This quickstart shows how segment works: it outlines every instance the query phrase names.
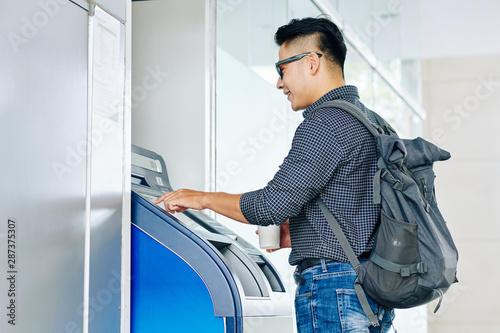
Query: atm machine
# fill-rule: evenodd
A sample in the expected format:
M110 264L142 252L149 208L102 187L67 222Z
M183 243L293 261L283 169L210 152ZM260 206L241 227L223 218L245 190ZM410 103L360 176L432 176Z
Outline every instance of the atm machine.
M131 207L132 237L131 314L131 332L260 332L293 332L292 302L286 293L281 279L276 270L260 251L213 218L199 211L189 210L173 215L168 213L160 206L152 202L166 191L172 191L163 158L154 152L133 145L132 150L132 192Z

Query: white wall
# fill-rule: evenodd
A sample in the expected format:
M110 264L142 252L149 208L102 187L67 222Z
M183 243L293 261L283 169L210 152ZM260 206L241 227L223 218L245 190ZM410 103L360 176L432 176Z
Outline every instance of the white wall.
M498 303L500 292L496 286L500 269L496 263L500 248L500 215L498 208L500 201L498 170L500 170L500 141L497 134L500 121L500 55L489 56L431 59L423 61L422 74L424 105L429 115L425 126L426 136L443 148L449 150L452 155L451 160L436 164L436 192L440 208L456 241L459 252L459 265L458 278L461 282L454 286L445 296L443 305L436 315L429 313L429 333L467 332L500 332L500 310ZM430 306L429 311L434 309Z
M132 144L154 151L165 159L171 184L175 190L182 187L201 190L205 189L205 0L180 1L166 0L133 2L132 8Z
M497 41L500 30L500 21L498 17L500 10L500 2L496 0L477 0L473 1L467 0L420 0L420 54L422 58L435 58L465 56L490 55L500 54L500 45ZM403 5L408 1L414 0L403 0Z
M500 141L497 137L500 116L498 110L500 103L500 44L494 40L500 29L498 17L500 2L493 0L468 1L462 0L444 0L440 1L422 0L420 15L421 46L422 66L423 105L429 115L425 125L425 136L452 153L452 160L436 164L437 179L436 184L437 195L441 210L455 239L459 252L459 266L458 277L460 281L445 296L442 307L437 314L432 314L433 307L429 305L429 332L500 332L500 311L496 303L500 295L495 285L500 270L495 263L500 250L500 230L497 206L500 202L499 180L497 174L500 169Z

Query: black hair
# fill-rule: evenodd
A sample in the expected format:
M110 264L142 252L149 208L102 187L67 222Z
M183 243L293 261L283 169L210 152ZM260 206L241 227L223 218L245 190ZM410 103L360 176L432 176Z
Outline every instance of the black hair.
M344 64L347 50L344 39L340 30L331 20L324 18L317 18L307 17L309 18L297 19L293 19L287 24L277 29L274 38L276 43L280 46L285 42L289 42L301 37L305 37L314 34L318 34L318 46L320 53L324 53L327 58L339 65L343 73Z

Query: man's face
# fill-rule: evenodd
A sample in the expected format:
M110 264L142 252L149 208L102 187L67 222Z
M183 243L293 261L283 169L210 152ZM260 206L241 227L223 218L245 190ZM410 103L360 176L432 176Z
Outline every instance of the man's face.
M278 89L283 90L283 92L291 103L292 110L296 111L304 109L311 105L314 101L309 101L307 81L307 56L299 60L281 65L280 67L283 74L283 78L278 78L276 86ZM279 61L283 60L301 53L292 47L287 47L286 43L281 45L279 52Z

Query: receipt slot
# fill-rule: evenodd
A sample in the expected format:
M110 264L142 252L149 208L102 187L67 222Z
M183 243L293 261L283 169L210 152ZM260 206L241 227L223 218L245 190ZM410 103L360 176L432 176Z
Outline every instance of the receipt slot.
M171 215L153 202L159 195L171 190L164 161L157 153L138 147L132 146L132 197L131 207L132 237L131 332L229 332L293 332L292 304L278 273L260 251L220 223L202 212L191 210Z

